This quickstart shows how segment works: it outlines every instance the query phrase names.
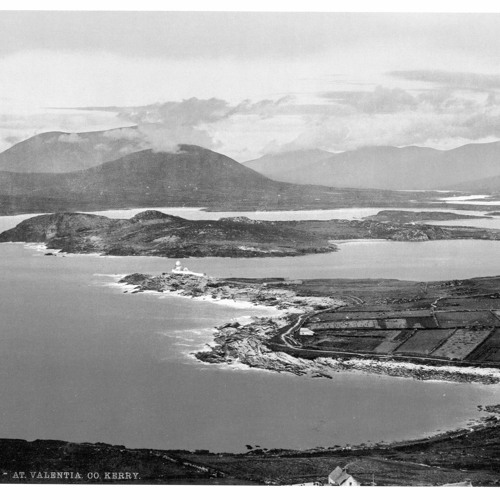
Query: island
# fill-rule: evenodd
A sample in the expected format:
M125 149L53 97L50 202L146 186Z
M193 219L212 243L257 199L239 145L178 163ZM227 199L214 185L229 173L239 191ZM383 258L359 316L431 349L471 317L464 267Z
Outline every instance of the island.
M463 239L500 240L500 230L469 227L435 226L411 222L407 222L409 217L422 217L418 214L413 216L396 211L389 217L382 212L378 214L378 219L354 220L334 219L330 220L274 221L255 220L245 217L231 217L214 220L190 220L170 215L154 210L146 210L129 219L112 219L104 216L82 213L58 213L36 216L25 220L15 227L0 234L0 242L27 242L44 244L48 249L71 253L97 253L103 255L126 256L142 255L175 258L212 256L217 257L279 257L332 252L338 250L334 241L368 239L383 239L395 241L418 241ZM454 214L448 215L436 212L433 220L443 220L443 217L456 218ZM430 220L428 213L425 219Z
M474 219L492 219L491 215L495 215L495 212L480 216L474 215L458 214L453 212L437 211L422 211L400 210L381 210L375 215L364 217L364 220L369 220L382 222L405 223L410 223L428 221L446 221Z

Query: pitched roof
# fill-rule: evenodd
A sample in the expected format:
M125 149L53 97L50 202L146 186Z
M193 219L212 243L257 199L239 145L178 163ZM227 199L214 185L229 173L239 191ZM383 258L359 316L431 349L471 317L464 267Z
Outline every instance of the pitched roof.
M337 466L329 475L328 477L330 481L334 482L340 485L346 481L350 476L346 471Z

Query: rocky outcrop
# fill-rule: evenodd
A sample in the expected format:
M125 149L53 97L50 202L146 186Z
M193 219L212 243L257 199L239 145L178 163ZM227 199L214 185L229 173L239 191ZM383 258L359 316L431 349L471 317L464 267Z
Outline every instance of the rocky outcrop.
M340 305L342 301L326 296L301 296L292 288L294 281L280 281L280 287L273 286L272 281L258 280L221 279L204 275L200 276L188 274L165 273L157 276L136 273L121 278L120 283L135 286L135 292L153 291L160 292L174 292L180 295L194 298L203 297L215 300L231 300L250 303L260 306L267 306L282 310L290 310L311 311L317 309L325 309Z

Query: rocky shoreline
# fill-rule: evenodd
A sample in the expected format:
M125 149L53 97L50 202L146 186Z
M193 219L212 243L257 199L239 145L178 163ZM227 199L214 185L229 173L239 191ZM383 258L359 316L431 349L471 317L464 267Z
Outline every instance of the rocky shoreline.
M329 297L313 296L299 296L295 291L286 289L287 285L292 285L301 281L299 280L271 279L221 279L205 275L199 276L193 273L187 274L165 273L157 276L135 273L122 278L118 283L136 286L132 293L137 293L146 291L169 292L192 298L203 297L215 300L231 300L251 303L258 306L271 306L281 310L297 309L301 312L316 309L325 309L337 306L343 305L343 302ZM273 286L273 284L280 284L280 288Z
M216 327L213 345L193 354L197 359L206 363L225 364L241 363L250 367L307 376L331 378L335 373L345 371L358 371L380 375L404 377L422 380L440 380L454 382L476 382L484 384L495 384L500 382L500 371L494 368L443 364L438 366L421 361L414 362L343 356L308 359L293 356L272 348L272 339L284 332L304 315L323 310L334 310L346 304L343 300L331 297L299 295L293 288L301 280L254 280L222 279L206 276L184 275L165 273L159 276L132 274L121 279L120 283L133 286L132 294L147 291L175 293L182 296L247 302L260 306L272 306L284 312L278 317L253 317L251 323L244 325L235 322Z
M283 352L273 350L266 344L280 330L295 319L297 315L288 315L278 318L257 318L249 325L229 324L218 327L214 336L215 344L210 350L195 353L196 358L204 362L233 364L242 363L250 367L315 377L332 378L336 372L357 371L378 375L411 378L418 380L439 380L451 382L493 384L500 383L500 374L498 370L488 368L455 366L451 365L434 366L427 364L388 360L378 360L373 358L321 357L310 359L295 357Z

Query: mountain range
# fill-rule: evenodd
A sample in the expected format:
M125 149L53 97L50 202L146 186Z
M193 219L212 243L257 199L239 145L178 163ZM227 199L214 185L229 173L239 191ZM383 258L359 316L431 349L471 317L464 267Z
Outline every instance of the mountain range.
M68 173L25 173L0 171L0 213L72 211L91 211L116 208L183 206L211 207L221 210L251 210L329 208L348 206L396 206L408 201L408 194L373 190L355 190L316 186L304 186L272 180L237 162L228 157L197 146L182 145L177 153L157 152L149 149L133 153L95 167ZM412 200L427 199L428 195L412 193Z
M296 160L292 160L295 154L289 152L263 156L262 158L243 163L251 168L273 179L301 184L315 184L328 186L373 189L406 190L432 190L439 189L482 190L488 183L479 180L499 176L495 187L489 186L489 190L500 188L500 141L480 144L471 144L445 151L415 146L403 147L368 147L341 153L330 153L319 150L305 150L295 153Z
M378 147L367 147L341 153L333 153L319 149L308 149L270 154L242 164L272 180L298 184L310 184L342 188L400 190L424 190L447 189L488 192L500 190L500 141L480 144L471 144L445 151L415 146L401 147L382 146ZM147 149L135 127L125 127L111 130L79 133L51 132L43 133L21 142L0 153L0 171L23 173L63 173L74 172L96 167Z
M220 210L278 210L375 206L398 207L422 207L436 198L436 193L408 192L404 190L430 190L438 188L448 188L466 191L500 192L500 142L468 145L449 151L415 147L375 147L340 153L331 153L321 150L307 150L271 155L242 164L226 156L197 146L181 145L176 152L160 152L145 148L134 127L75 134L59 132L44 133L15 145L0 154L0 213L67 211L91 211L112 208L194 206Z

